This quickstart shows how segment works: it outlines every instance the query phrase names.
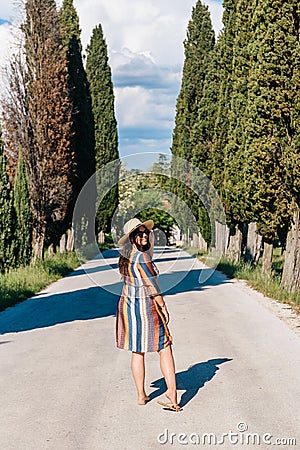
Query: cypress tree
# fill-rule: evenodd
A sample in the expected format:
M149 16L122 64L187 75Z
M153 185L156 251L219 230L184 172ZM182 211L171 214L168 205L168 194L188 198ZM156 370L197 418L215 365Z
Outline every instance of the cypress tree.
M29 134L31 138L31 145L22 150L27 171L29 178L31 202L33 217L33 236L34 260L43 258L43 251L46 234L50 235L53 243L57 243L69 225L70 219L68 215L69 205L73 200L74 194L73 190L75 173L74 153L71 148L70 137L72 126L71 116L72 110L72 105L69 95L65 53L63 49L59 17L54 0L27 0L26 7L26 21L22 27L25 37L25 44L27 75L26 93L27 109L29 120Z
M15 253L14 237L15 225L15 217L13 203L13 190L8 177L7 158L3 149L3 144L1 136L1 129L0 132L0 272L4 273L6 271L10 268L15 266L16 262Z
M110 67L108 61L107 45L104 37L101 25L100 24L93 29L89 45L87 47L87 51L86 70L89 83L92 102L92 108L94 117L95 131L96 171L111 161L118 159L119 155L118 150L118 137L114 106L114 93ZM111 219L118 204L118 188L116 184L103 199L97 211L97 225L98 231L110 232L111 226ZM107 174L108 178L113 178L117 184L118 178L118 168L113 173Z
M295 74L299 69L299 18L296 3L280 1L261 0L257 2L252 21L253 38L250 42L250 66L248 88L248 99L246 111L245 168L244 172L245 182L245 207L248 215L257 223L259 232L264 238L264 251L263 270L271 272L271 265L273 241L279 236L284 237L289 219L289 207L293 200L291 191L288 187L286 181L289 175L287 170L286 155L290 154L296 132L294 117L294 106L299 95L299 81Z
M264 238L272 242L285 227L289 217L289 205L292 201L291 194L287 188L286 181L288 175L284 157L290 153L295 133L295 127L293 117L293 106L299 94L299 80L295 85L290 81L295 79L295 71L300 60L295 58L295 48L299 47L299 43L295 29L295 21L293 17L295 5L291 2L264 0L258 0L253 18L253 38L250 48L251 52L248 100L246 114L245 173L245 202L248 213L258 224L258 229Z
M248 81L250 64L249 43L252 34L251 21L253 14L253 3L246 0L241 0L237 3L235 21L235 26L232 55L233 54L231 79L232 83L230 102L230 109L228 119L228 137L224 152L225 156L224 161L224 192L228 222L231 227L238 223L242 223L251 218L245 209L244 190L245 192L244 179L241 175L244 171L244 150L246 134L245 133L245 113L248 96Z
M193 154L193 148L192 131L198 116L198 111L202 101L203 95L203 87L208 70L210 53L214 47L215 39L214 32L212 26L208 7L203 5L200 0L198 0L192 11L192 16L187 29L187 37L184 42L185 58L180 92L177 100L175 124L171 151L175 155L191 161Z
M292 0L289 2L288 15L288 39L287 41L290 52L290 61L285 63L289 70L289 77L286 81L288 89L286 89L286 96L289 100L289 109L282 109L282 118L284 122L289 145L285 146L284 160L287 172L286 185L291 198L290 209L290 217L288 234L286 244L285 262L282 277L282 284L285 289L292 292L300 290L300 168L300 73L300 44L299 40L300 30L300 9L298 0Z
M210 55L214 47L215 41L215 37L211 22L210 15L208 7L204 5L198 0L192 11L192 15L187 28L187 37L184 43L185 56L181 87L178 97L176 107L176 114L171 151L173 155L183 158L188 161L192 162L198 166L200 161L195 156L196 139L194 129L199 113L199 109L203 104L203 93L206 76L208 75L210 60ZM197 219L201 217L200 221L201 225L203 221L201 206L197 195L190 190L192 180L189 173L189 169L185 167L178 167L178 160L173 159L172 164L172 174L174 178L180 178L181 182L173 181L172 186L172 191L189 205L194 215ZM178 217L179 208L180 209L176 201L173 207ZM185 221L184 214L182 214L182 225ZM185 224L185 228L189 228L190 224Z
M17 261L18 265L26 265L30 262L32 254L32 216L30 202L29 182L21 150L19 152L14 181L14 206L16 214L16 220L15 239L17 255Z
M95 147L94 124L91 101L88 82L82 59L82 46L80 36L81 32L79 24L79 19L72 0L63 0L62 6L60 12L60 16L62 32L62 38L66 53L68 73L68 84L70 95L72 102L72 130L71 147L75 155L76 171L77 176L74 188L76 196L85 183L95 171Z
M219 112L218 122L216 124L216 133L217 137L215 147L220 149L215 156L219 154L217 166L219 168L213 182L220 186L221 181L221 194L226 213L226 218L230 231L228 246L226 253L231 260L238 262L242 254L243 231L246 218L244 194L245 190L243 173L245 136L245 111L248 93L249 58L249 49L248 44L252 34L251 23L254 3L246 0L240 0L234 4L226 3L227 8L225 12L224 22L226 25L225 36L229 35L230 45L226 52L227 65L230 69L226 71L226 85L221 82L221 90L222 106L227 113L221 114L222 108ZM220 125L223 129L223 135L217 132ZM225 74L222 70L221 81ZM224 40L222 36L221 41L224 47ZM218 184L217 177L220 180Z
M214 167L213 155L214 133L220 89L219 65L220 49L219 41L218 40L210 54L210 58L203 88L203 95L199 105L198 116L193 128L191 137L193 150L192 164L199 168L209 179L212 179ZM198 224L203 237L208 244L211 239L210 221L206 211L200 200L197 201L198 209Z
M224 190L224 166L225 148L228 138L230 110L230 101L232 93L232 73L233 51L233 47L235 36L236 6L238 0L224 0L223 5L224 12L223 15L223 21L224 27L218 41L218 51L219 59L218 64L219 68L218 75L220 81L219 90L217 110L214 131L212 150L212 158L213 162L212 181L214 186L217 190L224 204L226 210L226 201Z
M199 103L198 116L192 130L192 145L193 149L192 162L210 178L212 177L213 171L212 148L213 144L214 132L219 98L220 82L219 69L220 47L218 40L211 52L204 84L202 97Z

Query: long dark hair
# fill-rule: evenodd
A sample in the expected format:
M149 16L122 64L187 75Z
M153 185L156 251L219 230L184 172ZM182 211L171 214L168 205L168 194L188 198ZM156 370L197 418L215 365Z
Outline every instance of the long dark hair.
M149 238L149 234L147 240L147 244L143 246L137 244L136 239L136 234L138 230L138 229L132 232L127 239L120 253L118 264L119 271L123 278L129 276L129 274L128 267L131 253L133 249L133 244L135 244L138 250L143 252L149 250L151 245Z

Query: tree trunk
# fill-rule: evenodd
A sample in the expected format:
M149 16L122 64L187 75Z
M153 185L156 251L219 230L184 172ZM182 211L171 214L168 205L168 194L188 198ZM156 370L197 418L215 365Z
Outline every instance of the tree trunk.
M217 221L215 223L215 248L218 254L223 255L225 254L225 251L227 247L228 238L229 234L229 230L226 224L222 224Z
M66 235L65 233L61 236L60 243L60 254L62 254L66 252Z
M102 244L105 242L105 235L103 231L101 230L98 235L98 241L101 245Z
M195 248L197 248L198 251L199 248L199 242L198 235L195 233L193 233L192 236L191 246Z
M300 210L297 204L294 209L293 217L290 229L287 236L286 247L286 254L281 283L283 287L289 292L294 292L300 289L300 221L299 217L300 213Z
M33 227L32 237L33 251L33 263L35 264L37 260L37 259L42 260L43 260L43 254L45 237L46 227L44 223L38 222L36 226Z
M272 267L273 247L273 241L268 240L264 240L263 246L262 265L262 272L267 275L271 276L272 271Z
M207 250L207 243L202 236L200 232L199 231L198 235L199 251L202 252L204 251L205 253Z
M243 236L241 228L239 224L235 224L235 229L230 229L228 249L227 247L226 251L226 255L231 262L235 263L239 263L241 258L242 248L242 244Z
M54 245L55 244L51 243L48 248L48 257L49 257L51 258L54 254Z
M257 264L259 259L261 250L262 242L262 236L258 234L257 233L257 226L256 222L251 222L248 226L247 239L245 261L250 262L255 265Z
M68 231L68 235L66 247L67 251L70 252L74 250L74 229L72 226Z

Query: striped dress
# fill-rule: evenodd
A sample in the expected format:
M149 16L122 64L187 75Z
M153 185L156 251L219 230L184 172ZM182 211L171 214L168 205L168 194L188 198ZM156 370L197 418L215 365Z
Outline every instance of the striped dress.
M124 284L118 304L116 320L116 340L118 348L138 352L153 352L158 351L172 344L172 339L164 316L153 295L160 293L160 288L157 279L158 272L148 253L139 251L132 251L129 260L129 277L124 278Z

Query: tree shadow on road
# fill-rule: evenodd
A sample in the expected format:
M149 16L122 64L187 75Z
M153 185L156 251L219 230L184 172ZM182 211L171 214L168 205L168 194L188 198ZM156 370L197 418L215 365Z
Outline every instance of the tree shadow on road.
M102 252L93 259L85 263L81 266L67 275L65 276L77 276L87 274L93 274L99 272L106 271L111 269L118 270L118 263L112 262L109 260L113 258L118 258L120 253L119 249L110 249ZM188 260L193 261L193 258L185 253L180 255L175 258L169 257L165 257L165 255L169 255L170 253L174 252L178 253L178 249L171 249L167 248L160 254L155 254L156 258L154 258L155 263L168 262L180 261L184 260ZM98 260L101 263L97 264Z
M38 328L42 328L52 326L61 323L71 322L77 320L87 320L116 315L117 305L122 289L123 284L121 281L106 285L102 285L99 278L95 286L83 289L77 289L71 292L53 293L41 292L30 298L13 306L8 308L0 313L0 335L5 333L25 331ZM164 296L170 296L180 293L196 291L200 292L208 287L229 282L221 276L220 280L216 274L203 285L200 285L198 279L200 271L197 268L187 273L183 272L178 272L167 274L162 274L159 278L161 289ZM68 280L72 287L72 277L69 275Z
M197 394L199 390L203 387L205 383L211 380L219 369L219 365L232 360L232 358L218 358L214 359L211 359L205 362L193 364L187 370L176 373L176 385L178 390L182 390L186 391L182 395L179 404L182 408L193 399ZM166 390L166 386L164 378L161 378L152 382L150 387L157 389L149 395L151 400L152 400L159 396L163 395Z
M0 314L0 335L5 333L26 331L34 329L47 327L62 323L66 323L78 320L89 320L103 317L114 316L116 313L118 298L115 294L108 292L100 287L91 287L89 288L76 290L72 292L68 292L55 294L40 294L7 309ZM120 292L122 283L118 283Z
M120 280L120 276L116 271L111 280L112 284L104 284L108 277L102 272L105 268L93 267L90 274L85 273L96 285L78 290L78 283L74 283L74 290L65 292L47 292L47 288L34 296L5 310L0 313L0 334L24 331L52 326L57 324L71 322L77 320L87 320L110 316L115 316L119 299L123 284ZM216 271L210 275L210 268L198 269L194 268L189 270L177 271L160 274L159 281L163 295L171 296L176 294L202 290L217 285L230 282L224 275ZM66 276L68 288L72 287L72 282L79 273L75 271ZM199 284L199 277L202 272L207 279L204 284ZM111 257L115 254L115 250L108 253ZM203 299L199 295L199 300Z

